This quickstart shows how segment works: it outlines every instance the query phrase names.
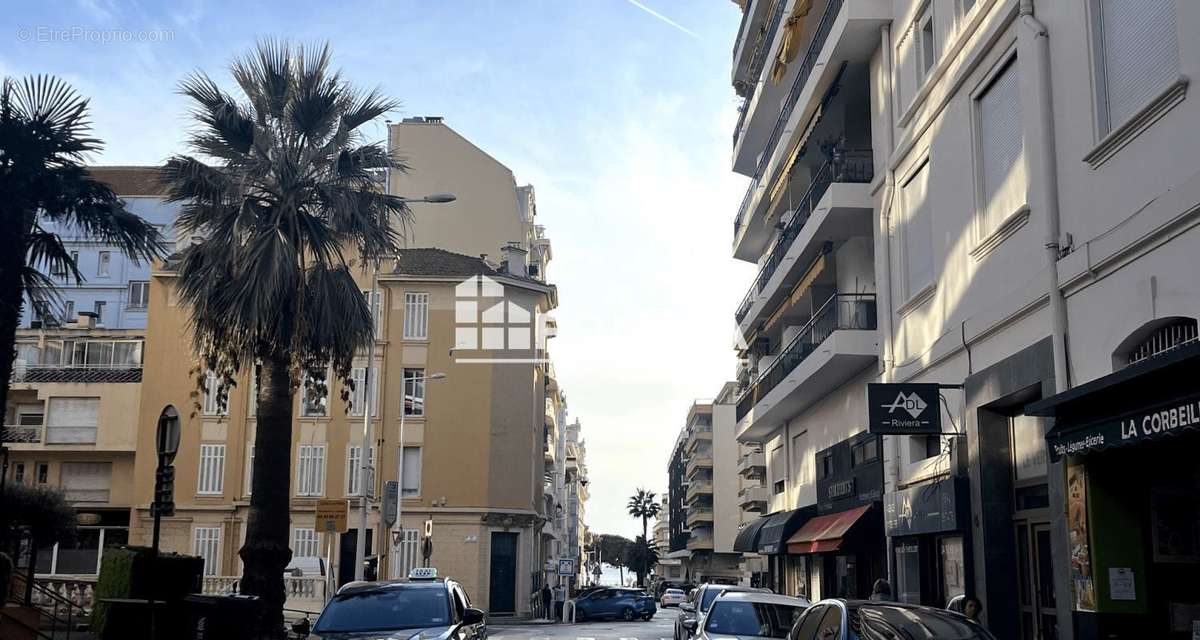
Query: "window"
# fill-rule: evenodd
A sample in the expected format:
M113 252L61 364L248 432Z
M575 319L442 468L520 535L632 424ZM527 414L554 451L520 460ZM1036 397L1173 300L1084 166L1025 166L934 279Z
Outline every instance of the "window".
M293 557L319 557L318 548L319 550L318 537L317 532L311 528L300 528L298 527L293 529Z
M1147 359L1158 356L1178 348L1195 343L1200 337L1200 326L1195 318L1175 318L1154 330L1139 341L1128 350L1125 359L1127 365L1132 365Z
M13 481L16 483L23 483L25 475L25 464L22 462L18 462L14 464L13 471Z
M827 452L818 455L818 470L821 479L826 479L833 475L834 469L833 460L833 456L831 452Z
M425 370L405 368L403 374L404 380L403 385L404 389L403 408L406 416L424 416L425 388Z
M872 437L867 440L856 444L851 447L852 466L857 467L867 463L879 460L878 438Z
M1106 134L1127 121L1180 76L1180 69L1176 15L1177 0L1095 0L1096 20L1093 28L1097 49L1098 76L1097 81L1101 136Z
M36 468L36 483L43 485L48 483L48 475L49 463L37 463Z
M306 371L304 384L300 387L301 405L301 417L321 417L327 415L328 388L328 378L321 380L315 379Z
M365 366L359 366L352 369L351 378L354 383L354 389L350 396L351 405L350 410L350 416L363 416L367 398L366 389L370 388L371 415L376 418L379 414L379 398L378 394L379 382L379 367L371 367L368 379Z
M414 497L420 495L422 464L421 447L405 446L402 452L402 497Z
M250 377L250 390L248 396L248 411L250 416L253 417L257 415L257 405L259 384L261 375L262 365L256 363Z
M1023 145L1018 74L1014 59L1009 60L976 100L979 142L979 162L981 177L980 221L977 225L978 239L986 238L998 229L1002 223L1024 203L1025 199L1022 165Z
M245 476L246 480L245 485L245 495L249 496L252 494L252 490L254 462L255 455L254 450L254 443L252 442L247 443L246 451L247 453L246 457L247 463Z
M906 294L910 300L932 283L934 268L931 216L930 206L927 200L929 173L929 161L925 160L907 181L902 185L902 200L905 211L903 234L904 248L903 254Z
M74 300L66 300L64 304L64 315L63 322L73 322L77 320L77 316L75 304Z
M97 277L108 277L110 274L111 252L107 251L101 251L98 256Z
M361 495L359 485L361 474L361 446L352 446L347 448L347 496L356 496ZM375 449L370 448L368 464L370 468L368 476L368 495L374 487L375 469Z
M936 61L936 44L934 34L934 25L932 3L928 3L922 10L917 19L917 36L919 40L918 49L920 57L918 69L920 79L925 77L933 67Z
M324 494L324 469L325 445L299 445L298 450L297 481L297 496L320 496Z
M223 492L223 480L226 445L222 444L202 444L200 448L200 459L198 473L198 483L197 494L218 495Z
M101 325L105 323L105 315L106 301L95 301L93 311L95 315L95 320L96 324Z
M74 502L84 502L105 503L109 501L111 486L111 463L105 462L63 462L61 466L61 486L65 493L68 500Z
M209 371L206 375L203 404L202 411L204 415L213 416L221 416L226 415L228 411L227 402L220 399L221 387L221 382L219 377L214 372Z
M771 449L768 459L768 474L772 481L772 487L773 495L778 495L783 494L786 489L786 462L784 451L784 445L781 444Z
M134 309L145 309L148 305L149 285L149 281L133 281L129 283L128 300L128 307Z
M203 575L208 576L218 575L220 571L220 551L221 529L217 527L194 527L194 543L193 554L202 558L204 562Z
M429 302L429 293L405 293L404 331L403 336L406 339L427 339Z
M801 487L811 484L813 480L811 464L805 464L812 461L812 457L807 444L808 437L806 431L792 437L790 453L791 459L791 467L794 487Z
M46 430L46 444L95 444L98 420L100 398L78 398L58 397L49 399L47 407Z
M372 318L374 336L378 339L382 339L381 308L381 292L375 292L373 296L371 291L364 289L363 294Z
M921 562L920 545L917 540L908 540L901 542L897 542L894 548L895 558L896 590L895 596L899 602L914 604L921 604Z

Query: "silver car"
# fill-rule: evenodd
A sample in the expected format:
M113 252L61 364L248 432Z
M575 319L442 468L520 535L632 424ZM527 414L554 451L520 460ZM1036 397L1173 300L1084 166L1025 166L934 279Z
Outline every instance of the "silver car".
M703 619L703 626L698 631L697 640L753 639L760 638L782 639L787 637L794 624L811 604L807 599L768 593L742 592L726 592L716 598Z

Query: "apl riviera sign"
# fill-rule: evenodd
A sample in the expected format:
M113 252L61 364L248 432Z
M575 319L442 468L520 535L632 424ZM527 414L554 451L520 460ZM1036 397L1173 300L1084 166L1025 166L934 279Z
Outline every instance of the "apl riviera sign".
M926 435L941 433L941 415L939 402L941 385L934 383L905 383L899 384L871 383L867 385L869 424L868 430L875 434Z
M1079 455L1091 451L1157 439L1181 431L1200 428L1200 396L1167 403L1148 409L1114 418L1077 426L1064 423L1057 425L1046 437L1052 459L1056 461L1067 455Z

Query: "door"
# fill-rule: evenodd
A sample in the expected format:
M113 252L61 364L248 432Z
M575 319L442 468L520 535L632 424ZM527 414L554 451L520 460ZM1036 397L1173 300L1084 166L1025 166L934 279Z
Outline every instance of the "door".
M1021 640L1054 640L1058 639L1057 630L1056 602L1053 583L1051 534L1049 523L1021 523L1017 525L1018 566Z
M357 536L357 529L349 529L346 533L341 534L339 544L338 583L339 587L354 580ZM365 556L372 556L373 530L367 529L366 534Z
M490 551L489 614L516 614L516 591L518 532L493 532L491 536Z

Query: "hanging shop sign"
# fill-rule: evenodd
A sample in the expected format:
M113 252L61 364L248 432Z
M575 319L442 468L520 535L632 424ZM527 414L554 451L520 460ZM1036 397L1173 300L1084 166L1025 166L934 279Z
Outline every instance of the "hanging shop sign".
M942 432L939 396L942 385L934 383L868 383L867 388L869 424L868 430L874 434L897 435L934 435Z

